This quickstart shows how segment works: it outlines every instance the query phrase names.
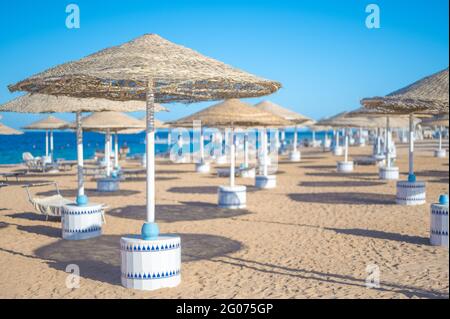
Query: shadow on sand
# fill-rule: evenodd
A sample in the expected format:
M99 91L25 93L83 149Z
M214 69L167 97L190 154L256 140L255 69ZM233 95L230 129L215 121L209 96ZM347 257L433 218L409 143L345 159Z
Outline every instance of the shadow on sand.
M117 192L99 192L95 189L86 189L86 192L88 196L95 197L105 197L128 196L132 196L141 193L140 191L132 190L121 190ZM70 190L61 190L60 192L63 197L68 198L73 198L77 196L77 191L76 189ZM44 197L56 195L54 190L51 191L36 193L37 196L42 196Z
M32 258L46 259L48 266L60 271L66 271L67 266L73 264L80 267L80 276L86 278L102 282L106 282L115 285L121 285L120 272L120 240L121 236L104 235L100 237L83 241L67 241L61 240L55 243L39 248L34 252L35 256L29 256ZM209 260L213 258L227 255L238 251L243 247L240 242L219 236L200 234L176 234L181 237L182 245L182 262L193 262L201 260Z
M307 187L318 187L322 188L331 187L368 187L385 185L386 183L382 182L370 181L318 181L316 182L302 182L298 185L300 186Z
M232 210L222 209L214 204L198 202L182 202L181 205L156 205L156 214L159 220L166 222L193 221L227 218L235 217L250 214L250 212L246 210ZM127 206L110 210L107 210L106 214L116 217L137 220L145 220L146 216L146 210L145 206Z
M395 196L391 195L372 193L349 192L337 193L330 192L328 193L308 193L288 194L289 198L295 201L301 202L312 203L332 204L363 205L395 205Z

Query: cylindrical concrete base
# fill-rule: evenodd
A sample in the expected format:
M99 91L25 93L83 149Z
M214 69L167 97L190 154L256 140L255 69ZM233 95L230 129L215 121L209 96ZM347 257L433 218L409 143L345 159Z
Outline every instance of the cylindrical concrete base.
M433 204L431 206L430 236L430 241L431 245L436 246L444 246L448 248L449 240L449 221L448 217L449 213L449 205Z
M297 150L298 151L292 151L289 155L289 160L292 162L300 162L301 160L301 152Z
M70 204L63 207L61 219L62 225L62 238L68 240L83 240L97 237L102 235L103 215L103 205L99 204L91 204L84 206L78 206L75 204Z
M438 149L434 151L434 157L439 158L446 158L447 154L446 153L446 149Z
M354 168L354 162L350 161L346 162L344 161L340 161L338 162L337 163L337 172L342 173L348 173L353 172Z
M218 193L218 204L220 208L233 209L242 209L246 208L246 186L233 186L235 187L227 186L219 186Z
M336 156L342 156L344 153L344 149L341 147L335 147L333 150L333 155Z
M210 172L210 164L205 162L201 163L196 163L195 168L197 173L206 174Z
M261 175L255 177L255 187L261 189L271 189L276 188L277 184L277 182L276 175L269 175L267 176Z
M252 169L245 169L241 170L241 177L246 178L254 178L256 175L256 169L254 168L250 168Z
M122 285L127 288L132 289L150 291L165 288L172 288L178 286L181 281L181 241L179 237L175 236L162 236L152 240L143 240L137 237L123 237L120 242L121 250L121 271Z
M117 178L102 178L97 180L97 191L100 192L116 192L120 190L120 180Z
M379 170L379 178L382 180L398 180L399 178L399 168L397 167L380 167Z
M426 203L426 186L425 182L420 182L399 181L397 184L397 191L396 200L397 204L402 205L422 205Z
M358 142L358 146L361 147L365 147L366 145L366 139L364 138L359 138Z

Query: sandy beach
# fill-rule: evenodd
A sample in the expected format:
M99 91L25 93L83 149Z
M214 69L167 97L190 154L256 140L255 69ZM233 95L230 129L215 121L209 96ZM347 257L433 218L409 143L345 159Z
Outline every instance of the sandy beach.
M19 185L11 180L11 186L0 190L0 298L449 298L449 257L447 248L429 246L430 203L436 202L440 194L448 192L449 160L433 158L432 150L437 147L434 141L417 142L415 163L418 179L427 181L427 205L414 207L395 205L395 182L379 181L376 166L357 166L354 173L346 175L336 173L336 158L317 149L302 149L304 159L299 163L289 163L283 156L279 163L278 186L275 190L255 190L252 179L237 179L237 184L248 185L248 206L246 210L230 211L217 208L217 186L227 184L229 180L212 175L195 174L193 164L174 164L161 160L157 161L157 217L162 233L177 233L182 237L182 283L177 288L146 292L124 289L120 283L120 265L119 240L122 235L139 233L145 214L145 177L121 183L121 193L107 195L95 193L96 182L88 178L86 186L91 201L108 204L104 234L101 238L78 242L62 241L60 222L34 213L20 184L57 180L65 197L76 197L76 171L51 175L35 174L21 178ZM79 265L81 272L80 289L66 289L66 267L71 264ZM366 267L373 264L380 268L381 288L373 289L366 288ZM398 145L398 163L404 180L407 169L407 145ZM351 147L351 156L369 155L371 149ZM41 195L50 194L51 186L35 190ZM14 168L1 168L6 172Z

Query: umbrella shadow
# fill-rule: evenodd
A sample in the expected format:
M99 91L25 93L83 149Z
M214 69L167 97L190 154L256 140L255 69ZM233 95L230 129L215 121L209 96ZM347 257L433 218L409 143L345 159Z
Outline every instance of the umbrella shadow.
M321 170L329 170L336 169L336 165L308 165L304 166L299 166L299 168L304 169Z
M169 189L168 188L168 192L174 193L185 194L209 194L209 195L218 193L218 187L216 186L189 186L185 187L173 187ZM247 187L247 192L255 192L257 189L254 187Z
M61 227L57 228L43 225L35 225L31 226L21 225L9 223L3 223L7 226L16 226L18 230L32 234L34 234L48 237L53 238L62 238Z
M443 178L447 178L449 177L449 173L448 171L430 170L426 170L424 171L419 171L414 174L419 177L430 177Z
M327 228L325 226L324 230L334 231L335 233L370 238L387 240L408 243L418 245L429 245L429 238L422 237L418 236L414 236L404 235L397 233L393 233L381 231L365 229L349 229Z
M18 213L7 215L6 216L13 219L21 219L33 221L40 221L57 222L61 222L61 217L49 216L47 220L47 218L45 215L36 213L26 212L21 212L23 213Z
M156 170L156 174L158 175L159 174L167 175L172 174L181 174L194 173L194 170L191 171L187 170Z
M288 194L289 198L295 201L301 202L312 203L331 204L364 205L395 205L395 196L383 194L371 193L349 192L342 193L332 192L327 193L308 193Z
M365 178L378 177L378 173L362 173L358 172L348 173L341 173L330 171L328 172L307 172L304 174L308 176L323 177L338 177L342 178L344 176L348 178L352 178L361 179Z
M156 205L156 215L158 220L170 223L182 221L195 221L228 218L251 214L246 210L232 210L222 209L214 204L199 202L181 202L181 205ZM125 207L118 208L107 211L107 215L121 218L137 220L145 220L146 216L146 206L127 206Z
M66 271L67 265L78 265L81 277L101 282L105 282L114 285L121 285L120 273L121 275L120 240L121 236L115 235L105 235L100 237L82 241L69 241L61 240L46 246L41 247L34 251L36 257L47 261L48 266L59 271ZM181 237L182 247L182 262L194 262L202 260L209 260L216 257L225 256L236 252L242 249L243 245L239 242L225 237L203 234L176 234Z
M99 197L131 196L141 193L140 191L132 190L122 190L115 192L99 192L95 189L86 189L86 193L90 196ZM70 190L60 190L61 195L66 198L70 198L78 196L77 195L77 191L76 189ZM42 192L35 194L38 196L42 196L44 197L56 195L54 191L48 191L46 192Z
M328 181L306 182L302 182L298 185L300 186L307 187L368 187L385 185L386 183L382 182L370 181L358 181L354 180L356 181Z

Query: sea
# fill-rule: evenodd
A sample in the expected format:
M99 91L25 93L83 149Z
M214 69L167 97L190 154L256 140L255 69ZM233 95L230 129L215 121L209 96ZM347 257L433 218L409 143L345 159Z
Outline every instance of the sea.
M0 135L0 165L19 164L23 162L22 155L25 152L30 152L34 157L45 156L45 132L26 132L22 135L12 136L4 136ZM62 131L54 131L54 159L69 160L76 160L76 136L74 132ZM84 156L86 160L93 158L96 151L104 151L105 135L93 132L84 132L83 136ZM130 135L119 135L119 146L126 144L130 150L130 156L145 154L145 133ZM168 135L168 130L161 130L156 133L155 151L157 155L166 153L168 150L168 145L167 141ZM300 131L298 137L300 142L305 139L312 140L312 131ZM293 141L294 132L286 132L286 139L288 143ZM323 140L325 136L325 132L316 132L316 140ZM190 141L189 150L194 151L194 143ZM192 130L190 133L190 140L193 140ZM331 138L332 132L327 132ZM174 139L172 132L172 140Z

